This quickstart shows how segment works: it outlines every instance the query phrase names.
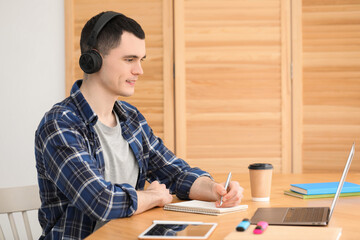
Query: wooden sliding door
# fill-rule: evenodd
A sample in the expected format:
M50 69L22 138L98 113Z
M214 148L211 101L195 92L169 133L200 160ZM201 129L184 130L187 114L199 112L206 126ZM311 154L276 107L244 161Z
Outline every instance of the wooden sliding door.
M144 75L140 77L136 84L136 88L134 96L122 100L127 101L136 106L145 116L157 135L163 138L166 144L170 149L174 149L174 114L173 67L173 35L172 31L173 21L173 13L172 1L164 0L138 0L134 1L120 0L109 0L105 1L91 0L65 0L66 37L66 94L69 95L71 87L74 81L83 77L83 73L79 67L78 62L80 55L80 49L79 45L81 32L82 28L88 19L101 12L110 10L122 13L136 20L144 29L146 36L146 51L147 58L143 63Z
M83 76L78 66L80 33L83 26L90 17L102 11L109 10L119 11L137 20L143 27L146 33L147 59L143 64L145 74L138 80L135 95L126 100L138 107L148 120L157 135L163 138L167 146L191 164L215 173L246 172L248 164L256 162L273 163L276 172L338 171L342 169L352 143L356 140L360 144L360 0L153 0L138 0L134 1L116 0L101 1L95 0L66 0L66 88L68 93L73 82ZM354 160L352 170L360 170L360 163Z
M294 19L301 22L302 28L297 30L302 32L301 44L302 54L296 57L302 58L302 78L296 78L301 86L297 101L302 106L295 107L293 111L303 111L297 116L302 116L300 121L294 128L296 133L295 137L301 139L294 149L300 154L294 155L296 162L302 163L303 172L335 171L340 173L344 166L352 143L356 141L358 150L360 145L360 0L345 0L341 1L331 0L316 1L312 0L303 0L298 9L302 14L302 18ZM360 171L360 164L357 153L350 169Z
M245 172L250 163L259 162L273 163L276 172L291 172L291 113L290 44L290 16L290 2L278 0L237 1L229 0L180 0L174 2L175 16L176 122L176 147L178 155L186 158L191 165L198 166L211 172L224 173L229 171L238 172Z

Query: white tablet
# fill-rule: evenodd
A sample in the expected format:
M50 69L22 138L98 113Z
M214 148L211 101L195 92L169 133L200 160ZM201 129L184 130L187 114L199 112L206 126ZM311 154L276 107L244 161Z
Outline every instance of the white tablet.
M191 222L193 221L154 221L152 225L137 237L140 239L207 239L213 231L217 225L217 223Z

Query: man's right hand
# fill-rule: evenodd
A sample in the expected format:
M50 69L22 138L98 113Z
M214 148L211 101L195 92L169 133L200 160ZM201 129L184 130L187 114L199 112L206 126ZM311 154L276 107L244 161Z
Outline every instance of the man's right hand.
M141 191L137 191L138 199L138 208L135 214L138 214L155 207L162 207L167 204L172 202L173 196L168 192L170 191L166 188L165 184L161 184L157 181L153 181L145 190Z

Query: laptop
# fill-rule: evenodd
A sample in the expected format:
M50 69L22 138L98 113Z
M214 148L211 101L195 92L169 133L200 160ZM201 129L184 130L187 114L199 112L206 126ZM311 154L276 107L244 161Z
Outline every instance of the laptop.
M278 208L258 208L254 215L251 219L251 224L256 224L260 221L265 221L272 225L293 225L300 226L304 225L319 226L323 226L328 225L334 210L336 204L343 186L347 174L355 152L355 141L352 146L351 150L340 181L335 195L330 208L328 207L300 207Z

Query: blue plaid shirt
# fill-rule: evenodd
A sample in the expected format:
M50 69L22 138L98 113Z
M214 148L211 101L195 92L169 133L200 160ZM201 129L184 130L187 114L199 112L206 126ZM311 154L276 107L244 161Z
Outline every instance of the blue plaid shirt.
M104 180L104 159L99 139L95 131L94 126L98 118L89 105L80 91L82 81L80 80L73 85L70 96L63 101L53 106L51 110L45 114L36 132L35 141L35 152L40 196L42 204L38 214L40 224L44 230L40 239L81 239L91 234L97 221L108 221L112 219L131 216L137 209L137 192L130 184L115 184ZM139 174L136 189L140 190L144 189L145 181L151 182L156 180L164 184L181 199L188 199L189 192L192 184L200 176L209 176L209 174L197 168L192 168L183 160L178 158L169 150L165 147L161 139L155 136L141 113L134 107L124 101L117 101L114 105L114 112L119 116L123 137L129 144L139 165Z

